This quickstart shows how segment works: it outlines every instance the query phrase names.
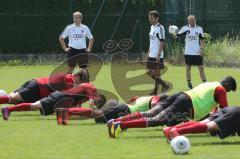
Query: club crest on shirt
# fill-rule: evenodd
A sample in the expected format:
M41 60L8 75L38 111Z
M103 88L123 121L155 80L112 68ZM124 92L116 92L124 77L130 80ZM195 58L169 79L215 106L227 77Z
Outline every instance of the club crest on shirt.
M81 30L82 33L84 33L84 30Z
M195 33L196 37L199 33L197 32Z

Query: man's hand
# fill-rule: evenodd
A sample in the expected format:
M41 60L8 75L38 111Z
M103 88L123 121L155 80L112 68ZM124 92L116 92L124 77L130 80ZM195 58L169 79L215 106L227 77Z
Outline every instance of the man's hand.
M91 51L88 47L85 51L86 53L90 53Z
M176 33L171 33L171 34L173 38L173 39L177 39L178 37Z
M69 47L67 47L64 51L67 53L71 51L71 48Z

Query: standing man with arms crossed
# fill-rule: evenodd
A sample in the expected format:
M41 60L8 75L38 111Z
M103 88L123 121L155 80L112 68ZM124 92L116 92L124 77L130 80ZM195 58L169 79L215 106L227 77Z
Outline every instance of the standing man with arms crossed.
M160 69L162 69L164 68L163 59L164 55L163 51L165 38L165 32L164 28L159 22L159 15L158 11L154 10L156 11L150 11L149 14L149 21L152 26L149 34L150 42L149 50L148 50L147 69L148 69L147 74L148 75L153 79L155 80L155 87L153 91L150 95L156 95L159 87L159 84L161 84L162 88L162 92L166 91L169 87L160 77Z
M196 19L194 15L189 15L188 18L188 25L183 26L179 31L177 34L177 36L185 36L185 57L184 55L186 66L186 76L189 90L193 88L191 80L191 66L193 65L197 65L199 70L200 76L203 82L207 82L206 77L204 72L203 59L203 55L202 57L204 45L204 35L202 27L196 25Z
M94 42L93 36L87 26L81 23L82 19L82 14L78 11L74 13L73 14L73 19L74 23L67 26L61 34L59 38L60 43L63 50L67 53L69 54L67 55L68 61L68 73L72 73L74 69L76 64L78 63L80 68L86 70L86 69L88 65L88 54L86 53L90 53L92 49L93 45L93 40ZM64 40L67 36L69 40L68 48L66 45L64 41ZM86 46L86 38L90 39L89 40L88 49Z

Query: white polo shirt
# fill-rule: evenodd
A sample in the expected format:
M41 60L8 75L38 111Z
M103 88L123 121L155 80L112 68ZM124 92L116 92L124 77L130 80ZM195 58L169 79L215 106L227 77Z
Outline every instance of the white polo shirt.
M149 53L149 57L156 58L157 58L159 49L160 47L160 43L163 42L164 42L165 38L165 31L164 27L160 24L159 23L155 25L150 26L152 27L151 28L149 35L150 41ZM161 57L159 58L163 58L164 57L164 53L162 49Z
M90 31L88 27L86 25L82 24L79 25L81 26L76 26L73 22L73 24L68 25L61 34L60 37L62 37L64 40L67 36L69 40L69 42L68 46L77 49L86 49L86 38L91 39L93 38L93 36Z
M204 35L202 27L195 25L195 27L191 27L188 25L184 26L178 31L178 34L181 34L186 33L185 42L185 55L200 55L201 48L200 47L200 34L203 38L204 36Z

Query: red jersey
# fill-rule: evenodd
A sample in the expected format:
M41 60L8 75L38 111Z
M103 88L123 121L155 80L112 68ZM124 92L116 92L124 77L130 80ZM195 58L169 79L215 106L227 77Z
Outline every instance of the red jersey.
M46 97L53 92L59 90L57 91L65 90L69 89L73 87L75 82L74 80L74 76L73 74L59 73L60 74L53 75L49 77L46 77L34 79L37 81L39 87L41 99L42 98Z
M74 98L75 104L81 104L85 102L90 99L95 99L93 98L97 96L97 90L95 86L91 83L81 83L83 84L79 84L79 85L67 90L63 91L63 93L70 97Z

